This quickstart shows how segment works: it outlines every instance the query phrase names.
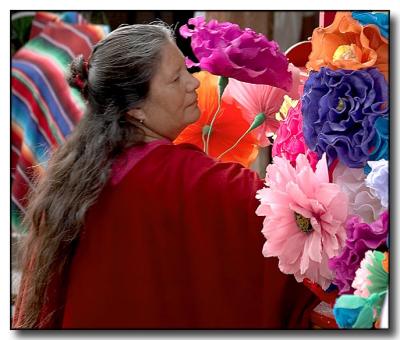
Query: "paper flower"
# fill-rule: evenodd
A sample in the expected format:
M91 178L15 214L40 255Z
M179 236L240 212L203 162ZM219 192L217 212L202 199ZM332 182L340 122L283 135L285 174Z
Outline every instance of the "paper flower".
M202 69L218 75L236 79L240 81L258 84L272 85L289 91L292 87L292 76L288 69L288 62L286 57L279 49L278 44L274 41L269 41L264 35L259 34L248 28L242 30L239 25L228 22L224 22L220 23L215 20L210 20L207 24L203 17L190 18L187 24L195 26L192 30L186 25L181 26L180 31L181 36L185 38L191 37L191 46L194 54L200 63L195 63L187 59L187 66L198 66Z
M360 264L360 268L356 271L352 286L355 290L353 294L361 296L365 298L369 297L372 293L379 293L388 289L388 273L384 269L382 263L385 257L384 253L375 250L375 251L368 250L365 254L364 258Z
M389 254L388 252L384 252L384 258L382 260L382 266L386 273L387 272L388 274L389 270Z
M365 221L363 222L371 223L377 219L383 210L383 208L380 201L372 191L366 184L366 176L362 168L349 168L339 162L336 166L333 172L333 182L339 185L342 191L348 195L349 199L349 215L358 215Z
M368 175L365 180L366 186L370 188L373 195L380 199L382 206L386 208L388 207L388 192L389 188L388 175L389 177L388 161L383 159L377 161L368 161L368 164L372 170Z
M375 135L372 144L373 149L370 153L368 159L370 161L376 161L382 159L388 160L389 154L389 121L387 117L379 117L375 122L374 126L375 130ZM369 173L372 169L367 164L364 169L365 173Z
M370 67L376 67L383 73L386 79L388 75L388 41L380 33L379 28L373 25L361 26L358 21L353 19L350 12L337 12L333 22L330 26L316 28L313 32L311 41L312 43L312 51L309 56L309 60L305 67L316 71L325 66L331 69L340 69L357 70Z
M388 38L389 30L389 22L388 13L386 12L373 12L357 11L353 11L352 13L352 17L359 22L363 26L372 24L377 26L378 27L381 34L384 38Z
M328 171L325 154L317 164L315 173L311 167L305 155L299 154L296 160L296 168L291 165L289 160L278 157L273 157L273 164L267 165L266 184L270 188L264 188L258 191L256 197L260 200L260 204L256 211L258 216L265 216L262 232L266 239L263 249L263 256L268 257L275 256L279 258L279 269L286 274L293 274L298 282L302 282L306 278L319 284L323 289L327 289L332 281L333 276L328 267L328 259L339 254L344 244L346 236L344 225L347 215L348 199L335 183L329 183Z
M387 291L386 295L385 295L381 310L381 314L379 318L375 323L375 328L379 328L388 329L389 327L389 300L390 302L389 295L389 291Z
M302 100L303 124L304 137L308 147L320 156L326 152L329 166L337 158L349 167L364 167L368 159L370 149L373 145L376 132L374 124L378 117L388 116L388 91L387 84L380 72L374 68L370 69L354 71L346 70L338 70L334 71L327 68L321 68L320 72L311 72L305 84Z
M356 270L354 279L351 286L355 289L354 294L365 298L369 297L371 295L367 287L371 285L371 281L367 278L371 274L369 271L366 266L367 263L372 265L372 261L371 256L372 252L370 250L365 253L365 258L362 260L360 264L360 268Z
M386 240L388 233L388 211L384 211L377 220L370 224L365 223L359 216L352 216L347 220L346 225L347 238L345 244L345 246L340 255L329 259L329 267L335 274L334 284L338 286L340 294L351 293L355 290L351 286L355 276L355 273L359 266L361 261L364 257L366 251L377 248L386 244Z
M193 74L200 82L200 86L197 90L198 98L198 105L201 112L200 118L194 123L185 128L175 140L174 144L187 143L195 144L203 150L203 137L204 127L209 125L218 105L218 77L204 71L197 73ZM214 123L210 136L209 155L214 157L218 156L234 144L237 139L248 129L249 125L242 117L242 111L234 101L227 102L222 97L221 109L217 118ZM221 158L222 161L231 161L240 163L248 168L258 155L257 140L252 134L247 134L237 147L230 151Z
M289 64L289 69L293 75L293 85L291 91L287 92L282 89L268 85L256 84L252 84L239 81L235 79L230 79L224 93L227 101L229 96L230 97L234 98L239 104L242 107L243 117L251 124L257 114L264 113L266 118L264 122L260 127L256 128L253 132L258 140L261 147L270 145L270 141L267 137L275 133L279 126L279 122L276 118L276 115L284 99L285 94L295 99L299 98L298 88L299 84L299 70L291 64Z
M352 295L345 295L336 300L338 305L334 306L333 312L335 319L336 323L338 324L339 328L346 328L348 329L353 327L356 322L359 315L363 307L359 305L353 306L345 300ZM373 321L371 314L371 326ZM343 299L345 302L343 303ZM340 306L343 304L344 306Z
M278 156L289 160L294 167L296 163L297 154L305 154L312 168L315 169L318 159L318 155L307 147L304 140L303 129L303 122L301 110L301 103L300 100L295 108L289 108L287 116L285 120L281 122L280 126L276 134L277 136L274 142L272 150L272 157Z
M362 328L367 329L372 327L374 322L380 313L382 303L385 295L375 293L370 296L371 297L365 298L355 295L341 295L336 301L333 311L334 316L339 328Z
M292 99L292 98L287 95L284 95L284 99L280 108L277 114L277 120L281 121L285 119L287 117L289 109L291 108L295 108L297 105L299 101L299 100Z

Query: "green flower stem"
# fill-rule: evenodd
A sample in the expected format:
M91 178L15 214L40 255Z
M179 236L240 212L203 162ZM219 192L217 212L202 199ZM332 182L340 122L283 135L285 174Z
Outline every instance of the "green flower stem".
M227 153L236 147L247 134L253 130L258 127L265 121L266 117L264 113L261 113L257 114L253 121L251 125L245 132L232 146L217 157L217 159L219 159L225 155Z
M249 129L236 141L234 145L233 145L228 149L218 156L217 159L219 159L225 155L227 153L236 147L247 134L251 131L251 127L249 127Z
M216 119L219 112L221 108L222 96L225 89L228 84L229 80L229 78L228 77L220 76L218 86L219 91L218 100L218 107L210 123L204 150L207 155L208 153L210 136L214 122ZM204 144L204 140L203 138L203 142Z
M220 110L221 106L221 96L219 96L218 99L218 107L213 117L209 126L210 127L208 131L207 136L205 147L205 152L208 156L209 143L211 131L215 120Z
M204 127L203 125L202 132L203 149L204 153L206 150L206 143L205 136L209 134L211 130L210 126L209 125L205 125Z
M206 135L202 134L203 149L204 152L206 152L206 143L205 136Z

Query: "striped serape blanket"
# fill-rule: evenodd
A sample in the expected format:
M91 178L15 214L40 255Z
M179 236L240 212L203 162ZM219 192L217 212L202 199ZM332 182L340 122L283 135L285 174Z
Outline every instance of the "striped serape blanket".
M90 24L77 12L66 12L59 15L46 12L36 12L32 24L30 40L12 56L11 83L11 216L12 230L16 233L22 233L21 221L27 202L27 195L32 185L34 176L40 174L46 166L46 162L51 152L62 143L79 121L84 111L84 103L77 90L70 88L65 78L68 66L73 58L81 54L87 59L94 45L108 33L108 26Z

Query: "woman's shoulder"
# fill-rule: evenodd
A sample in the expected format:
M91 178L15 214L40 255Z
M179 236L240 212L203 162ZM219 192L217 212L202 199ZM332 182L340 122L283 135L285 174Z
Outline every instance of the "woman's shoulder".
M132 147L114 162L111 173L111 184L116 185L129 174L133 176L140 173L145 173L149 175L156 172L160 177L163 173L170 175L175 174L183 177L187 176L196 176L219 177L217 178L237 176L239 175L252 177L257 176L252 170L245 168L238 163L221 162L209 156L196 146L188 143L176 144L166 141L158 141L154 142Z
M155 158L163 154L165 158L158 164L164 166L168 174L172 174L179 177L191 187L200 187L207 191L211 191L215 193L219 190L226 193L237 190L245 192L252 188L250 191L260 188L265 184L256 172L236 162L222 162L205 154L203 150L192 144L184 143L185 144L163 146L158 149L158 153L152 154Z
M156 157L162 154L164 155L165 165L166 166L178 167L180 173L199 174L207 174L210 176L214 175L220 177L220 176L229 177L229 174L235 174L235 176L241 174L248 174L253 177L258 175L252 170L243 166L239 163L233 162L223 162L208 155L197 146L187 143L183 143L175 145L173 144L161 146L158 150L158 154L152 155Z
M116 185L124 178L135 168L144 164L155 167L161 162L166 166L182 159L189 157L194 161L201 159L205 159L208 157L197 146L189 144L182 144L176 145L167 140L158 140L151 142L132 146L126 150L114 160L111 170L110 179L112 185Z

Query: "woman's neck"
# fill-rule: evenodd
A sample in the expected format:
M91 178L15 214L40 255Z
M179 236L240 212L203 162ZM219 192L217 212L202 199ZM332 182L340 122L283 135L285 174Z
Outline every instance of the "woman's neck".
M145 135L144 140L145 143L151 142L157 140L170 140L170 139L157 133L153 131L147 127L143 125L141 127Z
M146 143L158 140L162 140L167 138L164 137L160 137L150 136L146 135L144 139L145 144Z

